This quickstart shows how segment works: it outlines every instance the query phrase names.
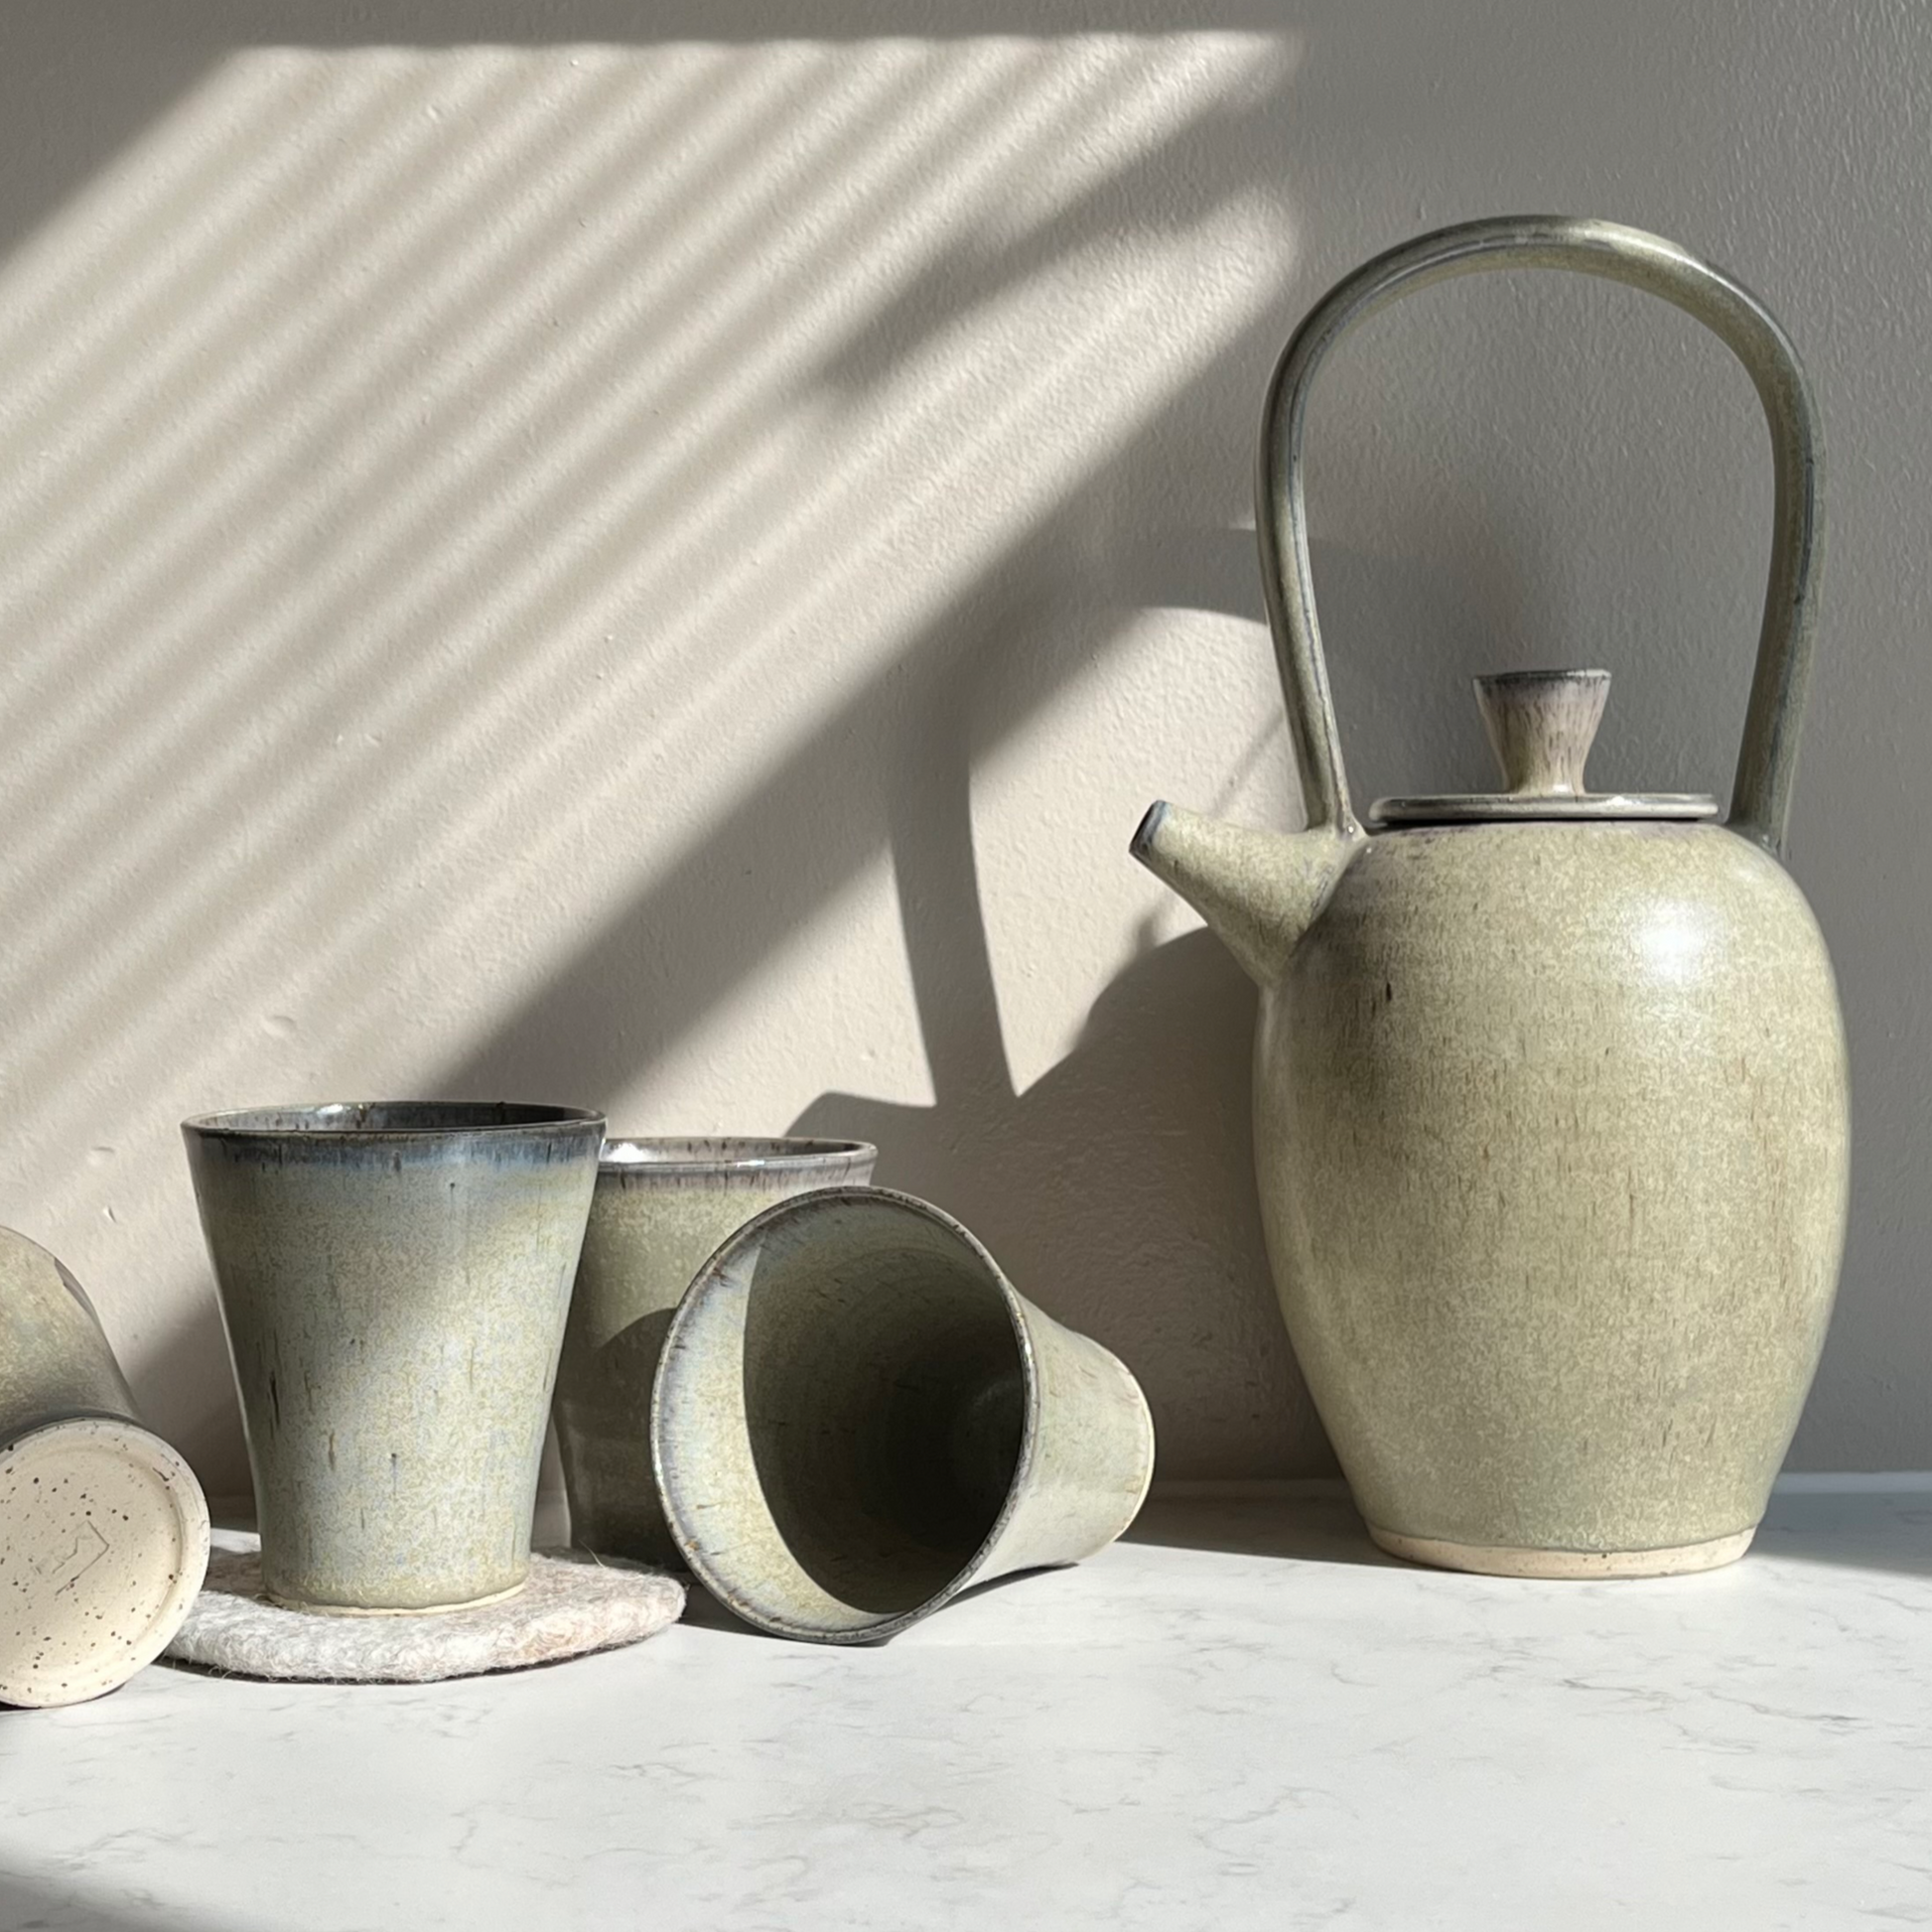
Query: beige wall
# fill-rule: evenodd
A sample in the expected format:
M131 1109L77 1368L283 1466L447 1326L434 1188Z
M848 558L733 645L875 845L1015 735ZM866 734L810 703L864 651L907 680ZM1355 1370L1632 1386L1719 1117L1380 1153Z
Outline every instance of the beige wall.
M829 1131L877 1138L883 1178L932 1195L978 1228L1028 1294L1117 1346L1149 1386L1171 1477L1326 1467L1271 1303L1245 1171L1246 986L1124 851L1153 795L1285 823L1293 792L1247 528L1253 420L1270 359L1301 310L1356 259L1425 225L1514 207L1597 212L1661 229L1732 266L1785 318L1817 377L1832 453L1833 557L1792 859L1840 957L1858 1084L1855 1225L1840 1315L1796 1457L1812 1467L1932 1465L1926 849L1915 791L1927 698L1931 17L1920 5L302 5L7 0L0 25L0 661L4 1032L0 1216L56 1247L92 1290L143 1397L223 1494L246 1473L175 1122L220 1104L425 1091L585 1100L629 1131ZM1467 674L1540 661L1603 662L1617 674L1594 775L1647 788L1727 785L1768 536L1763 441L1745 381L1683 319L1611 290L1537 280L1456 285L1379 323L1340 360L1313 427L1316 563L1357 794L1479 782L1486 762Z

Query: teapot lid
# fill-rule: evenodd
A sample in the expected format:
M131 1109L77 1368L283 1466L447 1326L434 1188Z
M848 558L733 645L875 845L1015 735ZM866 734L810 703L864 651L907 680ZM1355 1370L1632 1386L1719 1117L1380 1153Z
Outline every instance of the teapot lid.
M1706 794L1588 792L1584 785L1584 765L1608 697L1609 673L1599 669L1505 672L1474 679L1477 700L1508 790L1487 794L1451 794L1378 799L1369 816L1372 824L1391 827L1502 821L1706 820L1718 817L1718 801Z

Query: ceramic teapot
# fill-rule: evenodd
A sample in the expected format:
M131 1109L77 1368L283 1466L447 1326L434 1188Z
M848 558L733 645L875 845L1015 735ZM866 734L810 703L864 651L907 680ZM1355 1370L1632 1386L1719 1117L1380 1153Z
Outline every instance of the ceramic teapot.
M1814 914L1780 864L1813 635L1821 463L1815 413L1791 343L1755 297L1672 242L1603 221L1529 216L1468 223L1400 245L1340 282L1309 315L1283 352L1266 401L1256 488L1262 567L1308 822L1295 836L1233 827L1156 803L1135 835L1134 855L1196 907L1262 989L1255 1062L1255 1146L1268 1248L1292 1339L1354 1495L1378 1544L1401 1556L1449 1567L1517 1576L1658 1575L1712 1568L1744 1553L1812 1382L1836 1287L1846 1217L1849 1134L1846 1047L1832 969ZM1380 800L1363 826L1351 806L1317 626L1305 514L1302 446L1310 383L1348 327L1395 298L1451 275L1506 266L1571 269L1650 290L1713 329L1750 373L1772 434L1775 535L1758 654L1728 817L1708 797L1587 792L1583 763L1608 681L1601 671L1535 673L1478 681L1507 788L1493 795Z

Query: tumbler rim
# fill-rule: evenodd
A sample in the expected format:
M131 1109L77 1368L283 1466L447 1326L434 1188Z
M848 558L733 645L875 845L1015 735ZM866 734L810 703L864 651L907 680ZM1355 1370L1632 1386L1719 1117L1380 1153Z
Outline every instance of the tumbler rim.
M840 1172L877 1156L877 1147L864 1141L776 1136L607 1136L600 1159L601 1173L676 1176L795 1172L822 1167ZM640 1150L642 1154L628 1156L616 1150Z
M600 1111L546 1104L498 1101L403 1100L310 1103L225 1110L189 1118L182 1123L184 1133L214 1139L255 1139L321 1141L325 1139L417 1140L441 1136L523 1136L552 1133L574 1136L594 1127L601 1136L607 1121Z
M929 1201L897 1189L863 1186L841 1186L795 1195L774 1203L737 1229L706 1262L674 1311L653 1382L650 1416L651 1463L671 1532L688 1568L716 1599L744 1621L776 1635L831 1644L874 1643L890 1638L940 1609L971 1587L1028 1494L1039 1452L1042 1395L1037 1350L1029 1319L1029 1306L982 1241L956 1217ZM907 1609L879 1612L853 1625L830 1629L767 1606L690 1530L685 1460L672 1445L670 1417L689 1369L680 1344L713 1300L727 1293L729 1263L738 1253L785 1221L825 1214L850 1205L882 1217L897 1215L927 1221L962 1252L980 1281L1004 1308L1025 1396L1021 1440L1005 1499L981 1541L959 1570L924 1600Z

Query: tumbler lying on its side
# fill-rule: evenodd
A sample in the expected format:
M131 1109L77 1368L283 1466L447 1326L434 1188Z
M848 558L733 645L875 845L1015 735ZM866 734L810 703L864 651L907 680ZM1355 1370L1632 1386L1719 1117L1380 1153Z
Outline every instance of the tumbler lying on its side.
M1030 1569L1072 1564L1100 1552L1133 1522L1152 1476L1155 1436L1137 1381L1107 1348L1060 1325L1018 1294L984 1247L940 1208L889 1189L840 1188L808 1193L770 1208L730 1237L691 1286L670 1325L656 1379L651 1430L656 1478L678 1546L698 1578L737 1615L775 1634L834 1644L880 1640L930 1613L971 1585Z
M200 1485L180 1453L139 1423L131 1394L83 1291L55 1257L17 1232L0 1228L0 1703L43 1708L79 1702L115 1689L160 1654L174 1635L201 1586L210 1546L207 1510Z

